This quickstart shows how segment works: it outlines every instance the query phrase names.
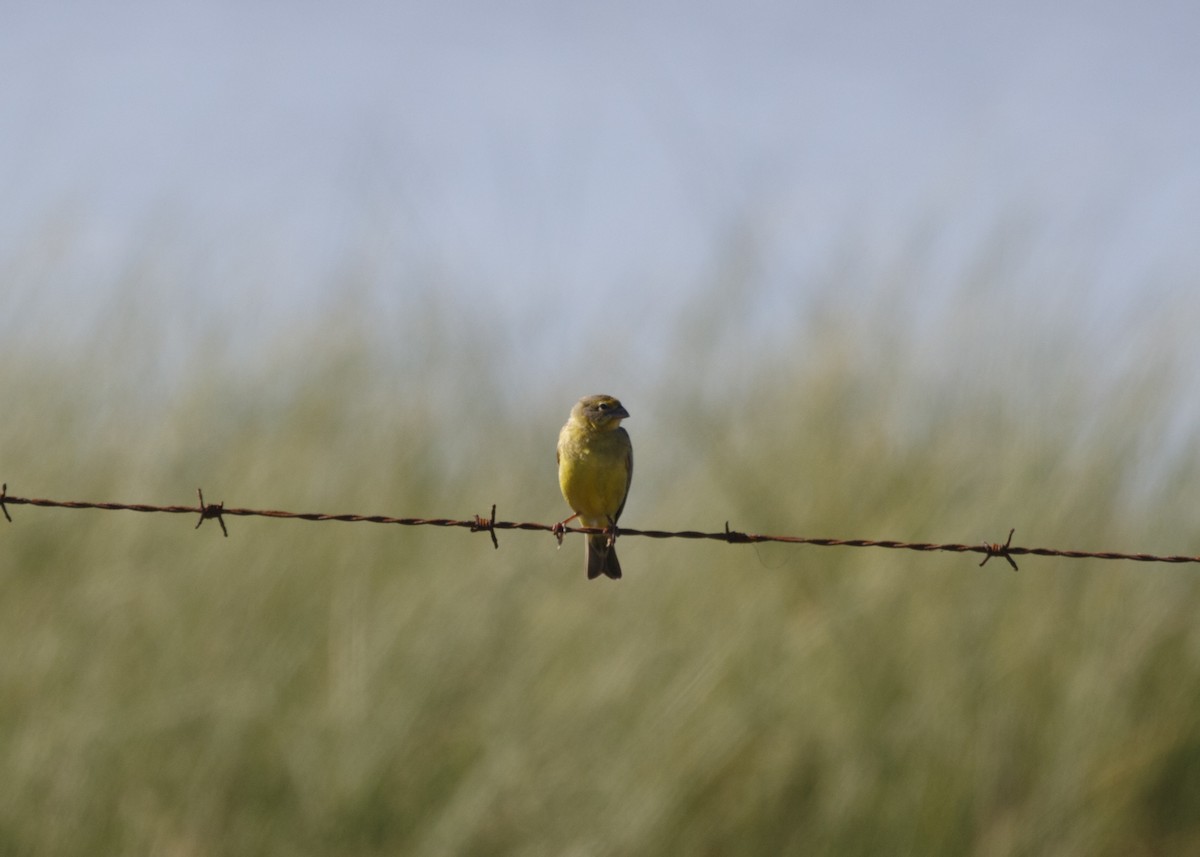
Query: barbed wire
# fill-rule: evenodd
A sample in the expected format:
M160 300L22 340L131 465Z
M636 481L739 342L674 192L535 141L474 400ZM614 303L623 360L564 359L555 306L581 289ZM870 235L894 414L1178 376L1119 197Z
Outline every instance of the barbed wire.
M727 521L723 531L709 532L691 530L671 531L618 527L614 533L608 529L567 526L563 523L550 524L496 520L496 505L492 506L489 518L477 515L470 519L396 517L377 515L312 513L228 507L221 503L206 503L201 489L197 489L198 505L157 505L138 503L68 501L8 495L6 482L0 488L0 510L8 522L13 522L7 507L21 505L35 507L198 515L196 530L207 520L216 520L226 538L229 534L224 520L226 516L275 518L323 522L327 521L458 528L488 533L495 548L499 548L497 530L545 531L554 535L560 543L567 533L663 539L697 539L721 541L732 544L780 543L826 547L873 548L930 552L976 553L985 555L979 565L983 567L992 557L1002 557L1017 571L1016 556L1033 556L1177 564L1200 563L1200 556L1074 550L1015 546L1011 542L1015 530L1010 529L1005 543L939 543L892 540L822 538L801 536L757 534L731 530Z

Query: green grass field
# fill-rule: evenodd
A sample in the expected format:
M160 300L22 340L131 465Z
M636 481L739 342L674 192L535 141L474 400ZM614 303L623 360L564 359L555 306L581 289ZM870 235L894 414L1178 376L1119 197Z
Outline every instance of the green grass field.
M187 517L12 507L0 544L0 855L882 855L1145 855L1195 853L1200 842L1200 567L1025 558L1019 571L968 555L626 539L620 545L626 580L587 583L577 535L558 549L549 534L500 533L500 550L467 531L231 518L229 538ZM979 323L967 292L942 308L956 324L922 332L897 320L886 300L871 310L839 305L761 349L726 326L714 300L690 320L721 353L676 342L665 367L622 389L554 373L523 379L489 367L481 327L457 328L450 308L424 308L411 329L427 331L399 353L336 323L273 349L255 368L194 354L172 384L146 396L137 369L155 356L99 331L74 354L30 351L0 364L0 476L16 496L191 503L196 486L233 506L467 518L497 503L502 519L552 521L565 515L552 465L555 434L578 394L611 391L629 407L638 468L624 523L631 527L722 529L838 537L1001 542L1011 526L1020 545L1200 554L1195 426L1171 452L1175 368L1164 354L1108 379L1090 376L1088 357L1049 322L1029 333Z

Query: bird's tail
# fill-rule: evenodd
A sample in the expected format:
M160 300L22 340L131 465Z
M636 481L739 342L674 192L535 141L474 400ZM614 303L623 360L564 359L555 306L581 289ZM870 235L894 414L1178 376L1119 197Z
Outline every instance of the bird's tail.
M593 579L598 577L602 574L612 579L620 579L622 575L621 569L614 546L609 543L608 535L587 535L586 540L587 562L587 579Z

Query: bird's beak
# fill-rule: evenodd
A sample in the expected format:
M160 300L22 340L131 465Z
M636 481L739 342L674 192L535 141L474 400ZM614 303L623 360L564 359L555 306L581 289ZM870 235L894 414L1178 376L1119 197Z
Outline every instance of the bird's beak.
M618 408L611 412L610 411L610 416L615 417L621 419L626 419L630 416L627 410L623 406L619 406Z

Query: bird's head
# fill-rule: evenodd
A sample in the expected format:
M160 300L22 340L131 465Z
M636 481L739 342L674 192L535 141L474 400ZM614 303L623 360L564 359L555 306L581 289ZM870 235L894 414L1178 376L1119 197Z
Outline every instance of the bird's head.
M572 419L587 423L600 430L611 430L619 426L621 420L629 417L629 413L616 398L608 395L591 395L583 398L575 405L572 411Z

